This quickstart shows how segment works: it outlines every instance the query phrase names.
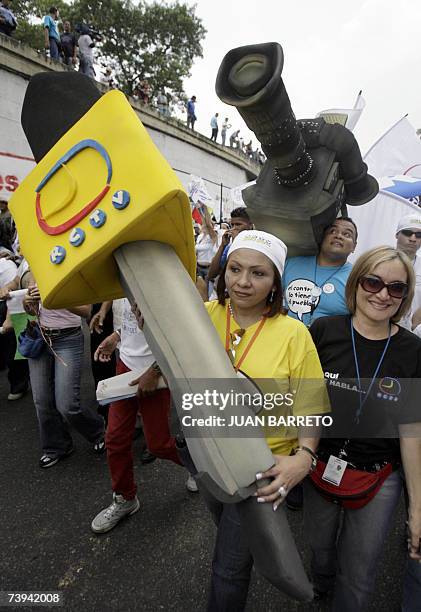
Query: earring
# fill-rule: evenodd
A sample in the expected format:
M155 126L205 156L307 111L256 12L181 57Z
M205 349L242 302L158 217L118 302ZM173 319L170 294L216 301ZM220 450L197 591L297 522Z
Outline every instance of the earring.
M269 301L271 303L273 303L274 300L275 290L273 289L270 296Z
M228 290L225 288L224 294L225 298L228 298L229 296Z

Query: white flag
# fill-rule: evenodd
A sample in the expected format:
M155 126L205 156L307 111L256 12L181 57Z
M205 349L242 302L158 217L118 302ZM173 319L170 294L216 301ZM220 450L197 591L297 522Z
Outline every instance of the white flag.
M380 191L378 195L371 201L361 206L348 207L348 214L353 219L357 226L358 230L358 239L355 252L349 257L349 261L354 262L361 254L370 249L378 246L387 245L394 247L396 246L396 229L400 218L414 211L419 213L420 209L405 199L397 196L386 191Z
M330 109L322 111L317 114L317 117L323 117L327 123L333 124L334 123L338 123L346 127L352 132L361 116L363 110L366 104L361 91L360 91L357 97L353 109Z
M405 116L392 126L369 150L364 157L364 161L367 163L369 172L378 179L385 177L394 177L397 175L407 175L421 178L421 141L414 128Z

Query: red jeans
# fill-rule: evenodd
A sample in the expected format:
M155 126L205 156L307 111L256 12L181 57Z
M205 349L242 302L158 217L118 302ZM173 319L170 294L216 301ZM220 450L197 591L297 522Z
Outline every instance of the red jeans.
M175 439L170 435L169 426L170 394L168 389L162 389L150 396L144 397L140 400L136 397L122 400L112 403L109 410L106 438L107 457L109 470L111 475L113 491L121 495L127 500L135 498L137 488L134 481L132 444L136 421L137 411L141 412L143 423L143 429L147 445L151 453L160 458L171 460L177 464L182 465L175 447ZM120 374L130 371L120 359L116 368L116 374Z

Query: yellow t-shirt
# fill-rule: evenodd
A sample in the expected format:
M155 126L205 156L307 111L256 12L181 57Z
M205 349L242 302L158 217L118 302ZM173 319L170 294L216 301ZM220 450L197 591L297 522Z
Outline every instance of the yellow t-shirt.
M323 373L315 346L308 330L302 323L286 315L280 315L268 318L241 365L240 370L252 378L263 392L292 393L292 405L288 408L284 406L273 406L268 413L280 416L290 414L303 416L328 413L330 409ZM297 431L295 427L280 426L275 438L273 428L264 434L273 453L277 454L288 455L297 444ZM224 307L214 301L204 304L224 346L226 341L226 331L228 302ZM234 364L237 364L261 322L257 322L247 328L235 348L235 357ZM233 335L240 327L231 315L230 320L230 331Z

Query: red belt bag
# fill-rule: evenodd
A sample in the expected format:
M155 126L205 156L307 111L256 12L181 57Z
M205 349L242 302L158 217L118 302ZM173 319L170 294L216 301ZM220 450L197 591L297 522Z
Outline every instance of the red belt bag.
M341 506L348 509L355 509L362 508L371 501L377 493L386 479L393 472L393 463L386 464L383 468L375 472L370 472L347 467L343 475L340 485L336 486L322 479L322 476L326 467L326 463L318 459L316 468L310 475L311 481L320 494L328 500Z

